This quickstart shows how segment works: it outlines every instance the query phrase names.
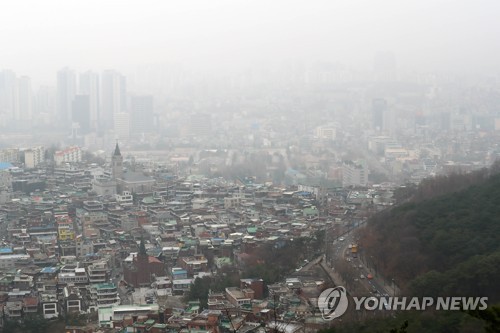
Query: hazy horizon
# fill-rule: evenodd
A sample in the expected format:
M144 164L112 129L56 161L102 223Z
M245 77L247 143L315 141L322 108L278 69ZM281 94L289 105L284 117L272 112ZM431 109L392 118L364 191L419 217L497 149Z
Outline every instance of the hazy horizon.
M222 72L264 65L328 61L359 69L371 69L375 55L380 52L392 52L401 70L475 72L496 71L500 65L500 42L495 36L500 30L500 23L496 17L500 4L493 1L421 1L417 2L385 1L357 1L353 2L323 1L307 2L301 1L188 1L178 2L99 1L73 2L53 1L27 1L5 4L0 12L0 36L4 46L0 56L1 68L32 77L34 83L51 84L55 81L55 72L66 65L79 71L115 68L132 72L136 67L154 64L169 64L193 70Z

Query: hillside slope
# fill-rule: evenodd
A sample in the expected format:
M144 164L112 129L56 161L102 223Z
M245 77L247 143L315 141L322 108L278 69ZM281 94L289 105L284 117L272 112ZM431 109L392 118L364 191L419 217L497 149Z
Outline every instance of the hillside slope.
M426 296L451 295L488 296L492 302L500 301L500 287L497 282L500 275L500 175L490 170L483 170L473 174L447 177L422 184L416 192L418 199L379 214L369 221L368 225L361 233L360 243L363 248L365 256L373 256L373 263L379 272L389 278L394 278L406 293ZM428 188L438 189L439 195L434 195ZM426 187L432 199L425 200Z

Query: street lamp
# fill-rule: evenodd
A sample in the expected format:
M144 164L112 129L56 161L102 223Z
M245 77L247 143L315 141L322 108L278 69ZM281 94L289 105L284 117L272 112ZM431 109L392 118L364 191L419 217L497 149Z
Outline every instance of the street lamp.
M395 283L395 279L393 279L395 278L391 279L393 284L393 295L395 298L396 294Z

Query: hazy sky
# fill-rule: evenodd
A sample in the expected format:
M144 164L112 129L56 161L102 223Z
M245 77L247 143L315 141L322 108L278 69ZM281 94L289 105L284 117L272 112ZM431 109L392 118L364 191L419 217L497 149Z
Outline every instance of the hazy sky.
M185 65L210 69L244 67L265 62L326 60L370 68L375 54L380 51L393 51L400 68L411 69L434 69L497 70L500 65L500 0L422 0L408 1L400 0L334 1L255 0L243 1L239 0L119 1L91 0L80 1L60 0L3 1L0 5L0 68L9 68L39 79L55 78L54 71L66 65L79 70L89 69L118 68L151 63L172 63L181 62Z

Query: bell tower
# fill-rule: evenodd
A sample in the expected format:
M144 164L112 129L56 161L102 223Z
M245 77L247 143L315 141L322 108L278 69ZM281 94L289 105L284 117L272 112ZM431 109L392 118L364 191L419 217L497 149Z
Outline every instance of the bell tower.
M112 156L112 176L114 180L121 179L123 179L123 157L122 157L118 143L116 143L116 146L114 152Z

